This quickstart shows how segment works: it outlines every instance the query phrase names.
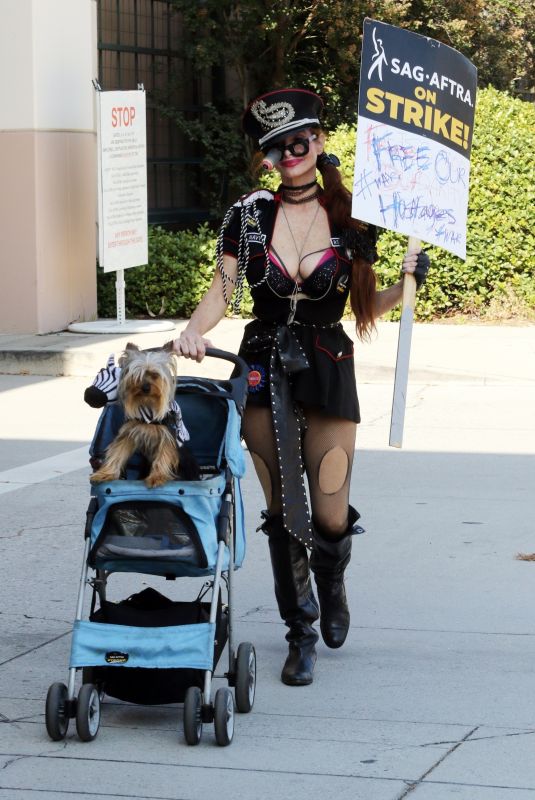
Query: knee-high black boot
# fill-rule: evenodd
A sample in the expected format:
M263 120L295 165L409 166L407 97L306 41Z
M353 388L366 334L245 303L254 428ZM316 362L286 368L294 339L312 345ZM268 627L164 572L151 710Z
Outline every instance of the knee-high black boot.
M315 544L310 559L310 566L314 574L317 587L321 613L320 626L323 639L326 645L331 648L338 648L342 646L347 636L350 622L350 614L347 601L344 583L344 572L351 558L352 538L353 534L362 532L362 528L356 524L360 516L356 510L350 506L349 511L348 526L344 534L337 539L325 537L315 526L314 533Z
M268 535L276 598L280 614L289 630L286 636L289 646L289 653L281 674L282 683L295 686L312 684L316 654L315 645L319 637L312 624L319 618L319 611L310 578L307 548L284 529L282 515L274 515L267 518L261 528Z

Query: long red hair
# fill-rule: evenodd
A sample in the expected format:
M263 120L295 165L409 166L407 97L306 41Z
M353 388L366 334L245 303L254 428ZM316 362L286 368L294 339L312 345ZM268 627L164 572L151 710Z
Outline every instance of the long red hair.
M371 263L360 255L354 254L352 265L352 278L350 294L350 304L356 319L356 330L360 339L367 340L375 328L374 304L376 287L376 277ZM343 230L353 230L362 237L367 228L366 224L351 217L351 211L352 199L351 194L343 184L341 174L335 165L327 163L321 163L321 158L318 167L323 179L325 205L331 220L335 225Z

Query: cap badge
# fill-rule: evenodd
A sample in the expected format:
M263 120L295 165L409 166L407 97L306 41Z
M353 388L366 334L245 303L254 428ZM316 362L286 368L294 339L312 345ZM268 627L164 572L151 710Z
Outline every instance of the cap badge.
M295 117L295 111L291 104L287 102L278 102L268 106L263 100L259 100L251 106L251 112L261 125L267 128L276 128L290 122Z

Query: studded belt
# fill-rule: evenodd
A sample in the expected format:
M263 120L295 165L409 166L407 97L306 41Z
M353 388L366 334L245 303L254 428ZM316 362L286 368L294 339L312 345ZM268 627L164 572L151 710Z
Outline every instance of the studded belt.
M270 347L270 399L281 486L283 522L286 530L293 536L308 547L312 547L312 529L303 475L303 465L301 451L301 440L304 429L304 419L293 402L291 390L291 376L309 367L309 362L294 332L288 325L267 323L258 334L248 340L247 345L252 349Z

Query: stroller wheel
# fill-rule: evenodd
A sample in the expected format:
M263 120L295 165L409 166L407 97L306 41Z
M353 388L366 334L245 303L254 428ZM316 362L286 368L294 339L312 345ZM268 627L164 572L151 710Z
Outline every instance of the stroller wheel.
M188 688L185 696L184 703L183 721L184 733L187 744L192 745L197 745L201 740L203 726L201 714L202 702L202 695L199 687L193 686Z
M97 688L99 693L101 704L104 700L105 694L103 681L98 679L99 673L98 668L92 667L82 667L82 684L87 684L85 683L94 684Z
M239 645L237 653L236 664L235 690L236 706L239 713L249 713L253 706L255 694L256 678L256 660L255 649L251 643L246 642Z
M215 735L216 741L219 746L227 746L232 742L234 730L234 700L232 691L228 687L223 687L218 689L215 696L214 709L214 719Z
M76 716L76 727L79 738L83 741L92 741L96 736L98 732L100 724L100 698L98 688L92 684L88 683L82 685L78 696Z
M46 700L45 719L47 732L51 739L55 741L59 741L65 738L68 729L69 721L69 717L66 713L66 704L68 696L67 686L60 682L56 682L49 687Z

